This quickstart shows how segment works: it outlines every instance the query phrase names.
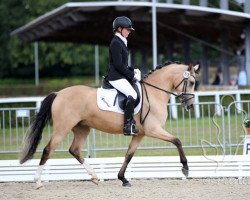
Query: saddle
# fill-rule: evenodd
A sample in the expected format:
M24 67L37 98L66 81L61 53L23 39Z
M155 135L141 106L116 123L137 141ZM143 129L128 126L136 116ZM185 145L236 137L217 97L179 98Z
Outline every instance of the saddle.
M113 104L114 106L117 100L118 102L118 104L121 109L124 110L127 99L126 95L125 95L119 91L117 89L117 94L114 100L114 104ZM136 92L137 94L137 98L135 102L135 107L139 104L140 100L140 92L137 84L133 83L132 86ZM102 84L102 88L105 89L115 89L104 77Z
M127 99L127 97L122 93L117 90L104 78L102 83L102 87L97 89L97 106L102 110L110 111L124 114L124 110ZM141 107L141 86L139 82L135 82L137 83L132 84L132 86L135 90L137 94L137 98L135 102L135 106L134 113L135 114L139 112Z

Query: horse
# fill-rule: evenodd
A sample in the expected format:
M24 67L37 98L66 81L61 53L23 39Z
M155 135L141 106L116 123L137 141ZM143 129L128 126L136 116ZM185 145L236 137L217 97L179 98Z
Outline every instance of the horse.
M78 160L83 166L91 177L93 183L98 184L99 180L94 170L86 161L81 154L81 148L90 132L90 128L94 128L106 133L117 134L123 134L123 126L124 118L123 114L102 110L97 107L97 89L83 85L78 85L65 88L59 91L49 94L43 101L39 110L31 124L27 132L24 142L24 146L19 159L21 165L32 158L42 137L42 133L45 126L51 120L54 128L50 140L43 150L42 156L34 178L37 190L43 186L41 179L41 174L47 160L49 159L59 143L69 134L73 132L74 136L72 143L69 149L70 154ZM163 129L168 116L167 105L171 94L175 95L180 101L183 107L188 110L192 108L194 101L194 88L197 74L199 70L199 65L186 65L179 63L167 63L157 67L146 75L140 82L142 89L142 107L139 113L134 116L139 132L136 136L132 136L124 161L118 175L118 179L122 181L122 186L132 186L125 177L125 171L135 152L142 139L146 136L155 138L172 143L177 147L182 167L182 173L187 177L189 172L188 162L183 149L181 141L170 133Z

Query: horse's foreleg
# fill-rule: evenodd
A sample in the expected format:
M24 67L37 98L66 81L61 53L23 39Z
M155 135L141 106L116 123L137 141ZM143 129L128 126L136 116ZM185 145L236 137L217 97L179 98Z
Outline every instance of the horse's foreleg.
M171 134L167 132L163 129L160 127L158 127L153 130L149 131L146 131L146 135L152 137L156 138L173 143L177 148L179 153L180 158L180 162L181 162L183 166L182 171L183 173L187 178L189 170L187 159L184 152L181 141L177 138L175 137Z
M93 169L84 159L81 154L81 147L83 143L85 143L87 136L89 135L90 129L89 127L81 125L76 125L72 130L74 133L74 139L70 148L69 151L83 166L86 170L89 175L91 175L91 179L93 183L98 184L99 180L94 170Z
M180 162L181 162L183 166L182 168L182 172L187 178L189 174L189 169L186 156L185 155L182 145L181 141L178 138L174 137L175 138L171 141L169 142L171 142L177 147L179 154L180 158Z
M118 174L118 179L122 181L123 184L121 185L126 186L130 187L131 185L127 179L126 179L124 175L127 167L133 156L135 151L136 151L137 148L141 141L144 136L145 135L137 135L139 136L134 136L132 139L127 152L125 158L125 159L121 168Z

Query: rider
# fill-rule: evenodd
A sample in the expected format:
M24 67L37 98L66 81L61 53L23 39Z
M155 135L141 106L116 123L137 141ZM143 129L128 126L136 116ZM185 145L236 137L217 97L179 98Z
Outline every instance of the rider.
M138 129L136 127L134 119L133 121L134 108L134 104L137 97L137 93L130 84L134 81L140 81L141 77L140 70L132 67L128 66L128 57L127 38L131 31L135 30L132 25L132 23L130 19L124 16L116 18L113 22L113 28L114 36L110 44L109 51L109 68L107 76L105 78L112 86L122 93L127 96L127 100L125 105L124 114L124 127L123 129L124 135L135 135L138 133Z

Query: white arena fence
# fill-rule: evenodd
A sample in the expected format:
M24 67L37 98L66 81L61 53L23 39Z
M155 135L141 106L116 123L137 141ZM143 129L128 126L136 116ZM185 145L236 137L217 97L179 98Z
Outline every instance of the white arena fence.
M236 182L227 182L227 179L217 179L218 183L232 184L236 183L243 184L250 184L248 177L250 177L250 156L244 156L211 156L207 157L201 156L188 156L187 158L189 162L189 178L203 178L204 184L209 183L209 181L215 181L216 179L212 180L207 178L215 178L234 177ZM185 179L185 178L181 171L181 166L178 156L160 156L158 157L134 157L131 161L126 171L126 177L129 179L156 178L176 178ZM46 164L42 174L42 181L59 180L90 180L91 177L75 159L50 159ZM22 165L19 164L17 160L8 160L0 161L0 182L21 181L34 181L34 175L39 163L38 158ZM106 180L117 179L117 175L122 165L124 158L122 157L117 157L115 158L87 158L86 160L93 168L101 181Z
M243 120L250 115L250 100L240 100L243 94L248 96L244 99L250 98L250 90L231 92L225 91L226 94L236 94L234 98L229 105L223 106L216 96L223 97L224 92L207 92L207 96L215 97L213 102L197 102L199 95L205 96L205 92L196 92L196 98L195 109L187 112L182 108L180 104L171 102L168 106L169 117L166 123L166 130L180 138L184 148L215 149L219 155L225 154L230 155L241 153L243 144L243 137L245 133L243 126ZM43 97L28 99L30 98L16 99L0 99L0 103L17 102L36 102L36 107L20 108L0 108L0 154L13 153L18 153L22 146L22 142L25 136L27 129L39 107ZM98 157L102 152L113 151L123 151L127 149L131 139L122 135L113 135L92 129L85 146L82 150L86 152L87 157ZM145 137L138 149L144 150L149 149L161 149L176 148L167 142ZM41 153L43 149L48 142L50 138L52 130L49 124L44 131L42 139L37 151ZM57 151L61 151L66 152L70 146L73 139L73 134L69 134L67 138L58 146ZM228 96L224 98L232 98ZM240 95L236 92L241 92Z

